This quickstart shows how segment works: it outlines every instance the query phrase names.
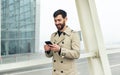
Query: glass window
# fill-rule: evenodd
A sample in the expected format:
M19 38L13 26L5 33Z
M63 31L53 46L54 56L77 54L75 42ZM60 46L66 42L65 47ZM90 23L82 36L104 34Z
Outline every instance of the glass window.
M6 23L2 22L1 25L1 29L5 29L6 27Z
M35 34L35 28L34 30L35 22L32 26L34 27L32 28L30 23L31 19L29 18L32 18L32 20L36 20L35 19L32 14L31 16L30 13L34 11L35 13L35 9L31 9L30 11L30 7L31 5L30 0L2 0L2 7L5 7L0 11L2 12L1 19L2 20L1 25L1 31L2 29L1 34L2 36L1 41L2 39L1 44L1 49L2 49L1 53L2 55L6 55L20 53L26 53L31 52L31 43L30 41L36 42L32 40L35 40L35 36L32 36L32 34ZM33 33L31 33L31 31L29 29L33 30ZM35 49L33 45L33 47L32 51L33 50ZM20 45L22 42L22 46ZM26 40L30 39L29 40L29 41ZM28 23L29 21L29 25Z
M1 40L1 55L6 55L6 46L5 48L6 44L5 46L5 41Z
M8 34L9 34L8 38L9 36L9 39L16 39L17 34L16 31L11 31L10 33L10 30Z
M9 6L9 10L12 11L14 9L14 5L13 4Z
M31 18L32 17L28 17L27 19L26 17L26 24L31 24L32 23Z
M25 7L20 7L20 14L21 14L25 11L24 8Z
M32 0L24 0L25 5L26 4L30 4L30 1Z
M25 11L25 16L26 18L30 18L31 14L30 13L32 12L27 11L26 13Z
M19 17L20 9L18 9L20 8L16 9L16 15L17 13Z
M9 0L9 4L15 3L14 2L14 0Z
M20 47L21 45L20 49L20 53L28 53L27 44L28 46L27 40L21 40L21 42L20 40L21 44Z
M17 41L15 40L11 40L13 41L9 41L9 54L16 54L17 49L19 45L17 45ZM13 36L14 36L14 35L13 34Z
M15 5L15 9L16 9L20 8L20 4L19 1L16 1L14 7Z
M20 0L20 7L24 5L24 0Z
M6 33L7 32L3 31L1 33L1 38L4 39L6 38Z
M24 8L25 12L30 10L30 5L28 4L24 6Z
M27 24L26 26L27 30L31 30L32 29L30 24Z
M24 13L22 14L20 14L20 20L23 20L25 17Z

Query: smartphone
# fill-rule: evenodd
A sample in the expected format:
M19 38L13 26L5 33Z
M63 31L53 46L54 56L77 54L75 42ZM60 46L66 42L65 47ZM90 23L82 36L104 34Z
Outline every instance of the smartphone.
M52 45L51 41L45 41L46 44L51 44Z

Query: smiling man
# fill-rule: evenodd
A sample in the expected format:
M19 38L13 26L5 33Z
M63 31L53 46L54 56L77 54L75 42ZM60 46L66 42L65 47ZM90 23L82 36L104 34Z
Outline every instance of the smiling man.
M55 11L53 15L56 28L59 30L55 32L51 35L51 40L52 44L48 44L44 45L45 53L47 57L53 57L53 70L52 75L77 75L77 69L75 61L76 58L77 60L80 56L80 39L79 34L75 31L74 31L67 26L66 23L67 19L67 15L66 11L60 9L56 11Z

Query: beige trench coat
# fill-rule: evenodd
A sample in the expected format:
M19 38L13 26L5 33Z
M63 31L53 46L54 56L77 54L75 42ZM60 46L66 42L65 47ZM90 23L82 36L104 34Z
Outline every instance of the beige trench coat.
M50 51L50 53L45 53L47 57L53 57L53 70L52 75L77 75L77 69L75 61L75 59L78 59L80 55L80 38L78 33L72 30L68 27L67 28L64 32L59 38L59 34L58 36L57 32L53 33L51 37L51 39L52 43L57 44L61 47L61 51L60 53L56 52Z

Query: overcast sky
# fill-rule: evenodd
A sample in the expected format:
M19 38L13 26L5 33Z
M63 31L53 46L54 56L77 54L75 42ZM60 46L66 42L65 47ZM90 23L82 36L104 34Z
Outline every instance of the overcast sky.
M111 43L118 43L118 41L120 45L120 8L119 10L120 4L120 0L94 0L96 1L97 11L98 9L98 14L100 22L100 24L102 28L103 35L105 42L110 44Z
M51 33L52 33L57 30L54 24L53 13L58 9L64 9L68 14L68 18L67 25L73 29L77 31L80 30L80 27L77 14L76 9L75 3L74 0L63 0L65 1L59 0L41 0L40 9L41 10L40 15L40 44L41 48L39 49L41 49L44 43L44 41L49 40L50 40ZM120 8L119 10L120 5L120 1L118 0L95 0L96 2L97 9L100 22L100 23L102 30L105 42L105 43L120 42L120 16L119 12L120 14Z

